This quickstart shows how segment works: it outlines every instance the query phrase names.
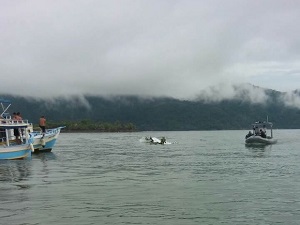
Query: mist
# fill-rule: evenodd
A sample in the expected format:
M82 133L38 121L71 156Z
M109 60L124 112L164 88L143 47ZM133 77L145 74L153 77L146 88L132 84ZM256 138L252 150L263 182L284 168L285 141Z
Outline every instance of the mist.
M170 0L162 1L126 0L96 1L92 0L82 1L75 0L57 1L16 1L2 0L0 11L1 18L0 55L1 93L38 98L52 98L77 96L84 101L84 95L106 96L117 95L130 95L160 97L171 97L181 99L190 99L201 98L207 100L233 99L241 97L252 102L266 101L264 91L242 86L246 83L264 88L290 93L297 89L300 82L299 39L300 3L293 1L273 1L269 0L257 2L248 0L238 1L228 0L225 5L222 0L204 1L182 1ZM290 104L298 104L298 97L287 94ZM240 85L246 92L241 92Z

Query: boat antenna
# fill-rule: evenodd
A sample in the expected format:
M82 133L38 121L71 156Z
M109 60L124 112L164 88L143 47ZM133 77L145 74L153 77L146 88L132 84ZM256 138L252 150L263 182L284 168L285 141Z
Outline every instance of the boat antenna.
M272 139L273 137L273 132L272 125L274 124L270 123L271 137ZM268 119L268 115L267 118L267 122L269 123Z

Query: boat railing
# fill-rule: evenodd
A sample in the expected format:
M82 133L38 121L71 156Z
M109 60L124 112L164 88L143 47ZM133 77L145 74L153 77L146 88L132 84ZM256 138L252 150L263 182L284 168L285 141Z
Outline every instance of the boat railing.
M52 129L48 129L47 128L46 133L50 134L54 134L58 133L60 129L58 128L54 128Z
M48 129L47 128L45 134L52 135L50 134L55 134L59 133L62 128L64 128L64 126L62 127L60 127ZM38 130L34 131L31 133L35 136L44 134L42 132L42 130L38 131L37 131Z
M1 124L14 125L21 125L28 124L28 120L23 120L22 118L22 120L6 119L1 119L0 122L1 120Z

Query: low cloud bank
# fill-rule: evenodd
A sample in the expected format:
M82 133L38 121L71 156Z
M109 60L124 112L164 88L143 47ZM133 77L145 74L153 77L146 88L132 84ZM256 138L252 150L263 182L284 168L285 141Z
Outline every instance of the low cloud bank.
M207 102L207 103L212 102L219 102L225 100L240 100L245 101L251 103L267 103L271 98L276 96L270 96L270 89L266 89L249 84L228 84L221 84L214 86L212 86L200 92L196 99ZM289 92L280 92L273 90L279 94L279 98L277 99L281 102L286 106L300 109L300 90L297 90Z
M296 91L284 93L281 98L281 99L284 103L286 106L293 107L300 109L300 90L294 90Z
M197 100L202 100L206 102L219 102L223 100L237 100L237 99L250 102L251 103L262 103L267 101L268 97L265 91L265 89L255 86L248 84L227 84L223 83L225 84L220 84L216 86L212 86L204 90L197 96Z
M241 83L229 84L231 83L220 83L220 84L213 86L207 88L200 91L198 95L194 98L185 99L185 100L196 101L203 101L207 103L217 103L226 100L240 100L244 102L248 102L251 104L263 103L267 103L273 100L281 102L286 106L300 109L300 90L296 90L291 92L279 92L275 90L267 89L252 85L251 84ZM89 101L88 102L88 97L94 97L105 98L106 100L117 101L115 100L130 104L130 99L126 98L132 96L137 97L141 101L148 101L152 99L162 98L168 98L171 96L162 96L140 95L93 95L76 94L72 95L62 95L54 97L41 97L43 96L36 97L16 95L13 96L23 97L30 100L35 101L40 101L45 103L45 107L49 108L57 106L60 102L68 102L68 107L83 107L89 110L93 107ZM173 97L176 99L181 99L179 98ZM275 95L270 94L273 92Z

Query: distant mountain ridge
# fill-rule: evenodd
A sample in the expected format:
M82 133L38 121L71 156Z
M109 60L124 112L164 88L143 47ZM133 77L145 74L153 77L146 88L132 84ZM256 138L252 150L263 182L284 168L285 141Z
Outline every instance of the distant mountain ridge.
M300 109L290 105L286 105L284 101L284 93L272 90L264 90L268 98L265 102L257 102L252 103L247 96L247 92L240 92L242 97L217 101L206 101L199 99L194 101L182 100L171 98L144 98L136 96L116 96L111 98L95 96L90 96L67 98L57 98L52 100L27 98L17 96L3 95L0 97L10 99L13 103L9 111L11 112L21 112L24 118L28 119L34 123L38 123L39 115L45 115L49 121L59 122L89 120L100 122L113 122L118 121L128 123L133 123L140 131L147 130L216 130L239 129L250 129L250 123L258 120L263 121L268 116L270 121L274 122L274 128L283 129L300 129ZM299 95L300 91L295 91L295 94Z

